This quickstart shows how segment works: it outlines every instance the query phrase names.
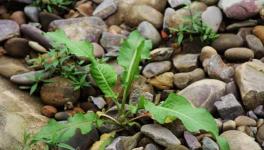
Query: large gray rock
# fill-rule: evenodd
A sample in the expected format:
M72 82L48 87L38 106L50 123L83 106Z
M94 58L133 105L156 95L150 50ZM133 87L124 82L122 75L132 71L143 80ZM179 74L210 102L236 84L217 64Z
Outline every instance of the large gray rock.
M194 106L198 107L202 107L208 109L209 111L213 111L214 109L214 105L215 101L219 100L219 98L225 94L225 88L226 84L223 82L218 80L212 79L202 79L204 80L197 81L188 86L179 92L178 94L183 96L187 98Z
M235 78L238 85L244 106L248 109L253 109L259 105L263 104L264 100L264 63L258 60L254 60L251 62L247 62L237 67L235 73Z
M87 40L93 42L97 42L102 33L103 32L107 30L107 26L106 25L102 19L98 17L81 17L79 18L74 18L68 19L56 20L50 23L49 28L49 30L53 30L60 29L64 30L66 34L70 39L75 40Z
M11 20L7 20L1 19L0 22L0 42L1 42L10 38L15 37L13 36L18 36L20 34L19 31L19 26L16 22Z
M180 145L181 143L177 137L169 130L168 129L157 124L148 124L141 127L141 132L145 134L147 136L151 138L157 143L165 147L172 146Z
M251 137L244 133L240 131L234 130L231 130L227 131L220 135L223 137L227 140L229 144L230 150L261 150L261 148L257 142Z
M38 98L33 97L26 93L16 89L15 85L10 84L10 82L0 77L0 121L0 150L15 150L22 146L24 133L26 131L30 133L35 132L42 126L47 122L47 118L41 115L40 112L41 105ZM40 150L42 148L36 148Z

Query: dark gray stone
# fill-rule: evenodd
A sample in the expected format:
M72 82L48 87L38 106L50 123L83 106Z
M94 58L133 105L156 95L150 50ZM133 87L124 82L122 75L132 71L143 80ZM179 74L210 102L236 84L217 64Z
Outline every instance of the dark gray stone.
M239 102L237 100L233 94L229 94L219 98L222 100L220 101L215 102L215 105L217 109L219 114L223 119L227 120L236 118L238 116L242 115L244 112L243 108Z
M148 124L141 127L141 132L145 134L147 136L151 138L157 143L161 145L166 147L170 146L177 145L181 144L180 140L169 130L168 129L157 124Z
M51 43L43 34L44 32L32 25L27 24L23 24L22 26L21 24L21 31L24 36L32 40L32 41L36 41L37 42L41 45L46 48L51 48Z

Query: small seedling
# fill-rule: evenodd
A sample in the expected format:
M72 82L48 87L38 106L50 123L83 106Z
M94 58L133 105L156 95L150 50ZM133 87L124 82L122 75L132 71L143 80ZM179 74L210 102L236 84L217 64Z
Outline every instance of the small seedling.
M203 22L201 18L201 13L197 12L196 11L194 15L190 9L191 8L186 8L189 9L191 15L187 17L186 16L186 21L184 21L184 23L179 25L177 28L170 28L170 33L173 33L171 34L176 35L176 40L178 44L181 44L183 40L189 37L192 40L194 36L197 36L201 38L199 39L203 42L208 44L214 41L219 35L215 32L207 25L204 23Z

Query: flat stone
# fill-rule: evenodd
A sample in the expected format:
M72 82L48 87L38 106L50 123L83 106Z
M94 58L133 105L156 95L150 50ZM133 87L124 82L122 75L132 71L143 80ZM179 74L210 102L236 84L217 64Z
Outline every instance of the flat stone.
M120 136L115 139L114 140L111 144L106 147L105 150L117 150L132 149L136 147L139 140L141 139L142 135L140 132L138 133L137 133L132 136Z
M246 134L240 131L234 130L229 130L231 131L227 131L221 134L222 137L226 138L227 142L228 141L230 148L230 150L261 150L261 148L257 142L255 142L255 140Z
M229 94L222 97L221 96L221 101L216 101L214 105L216 106L217 110L221 117L223 119L227 120L236 118L238 116L242 115L244 112L243 108L239 102L237 100L233 94Z
M29 70L26 66L26 65L21 62L23 61L20 61L20 60L5 56L1 56L0 59L0 75L6 77L6 78L10 78L13 74L14 75L21 73L29 72Z
M93 12L93 15L101 18L104 19L116 12L117 8L118 8L117 3L119 3L115 0L104 0L103 2L99 4Z
M2 19L0 21L0 42L1 42L8 39L13 37L18 36L20 35L19 26L15 21Z
M159 75L153 78L148 80L148 84L149 83L155 87L159 89L164 89L162 90L171 89L173 86L173 75L175 75L171 72L166 72L164 73Z
M209 111L213 111L215 109L214 104L214 103L222 97L225 93L225 88L226 84L223 82L218 80L212 79L202 79L204 80L197 81L188 86L179 92L178 94L183 96L187 98L194 106L198 107L202 107L208 109Z
M203 70L199 68L196 69L190 72L182 73L176 73L174 76L174 84L180 89L182 89L186 87L190 84L194 82L202 79L205 78L205 74Z
M166 128L156 124L146 124L148 125L143 125L141 128L141 132L145 134L147 136L151 138L157 143L165 147L178 145L181 144L181 143L178 138L174 135L173 135L171 131Z
M32 71L24 73L14 75L13 74L10 78L11 81L17 84L26 85L30 85L34 83L35 83L35 79L37 75L41 74L41 78L39 79L43 80L46 79L52 75L52 72L45 72L42 70L38 70L40 71Z
M50 23L49 27L49 31L50 30L62 29L70 39L79 41L80 40L87 40L91 42L97 42L102 33L103 32L107 30L106 24L105 23L101 18L97 17L82 17L78 18L72 18L68 19L56 20Z
M237 83L240 90L242 101L246 109L253 109L257 107L259 105L263 104L264 100L263 95L264 89L264 85L262 84L264 81L264 76L263 72L264 68L264 63L258 60L253 60L252 62L248 62L244 63L236 68L235 75L235 79Z
M174 51L174 49L169 47L165 47L163 48L159 48L155 49L150 52L150 56L152 61L161 61L170 59Z
M199 55L197 54L178 54L180 55L175 55L175 57L173 57L173 64L175 68L181 72L187 72L192 71L198 67L198 59Z
M43 125L47 123L47 118L40 114L41 105L40 100L36 97L32 97L26 92L16 89L18 88L2 77L0 77L0 100L1 98L0 107L0 149L6 150L10 150L21 149L23 145L24 135L25 130L29 133L34 133L40 129ZM42 149L40 146L35 149Z
M171 69L172 65L170 61L163 61L159 62L153 62L148 64L144 67L143 72L142 72L145 77L150 78L151 78L158 75L168 71Z

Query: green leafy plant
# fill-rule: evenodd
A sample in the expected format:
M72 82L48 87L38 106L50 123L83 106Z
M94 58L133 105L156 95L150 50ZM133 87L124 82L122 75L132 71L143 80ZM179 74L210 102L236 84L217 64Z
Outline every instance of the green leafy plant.
M207 25L204 23L203 22L201 18L201 13L197 12L196 11L194 15L190 9L191 8L186 8L189 9L191 15L187 17L185 21L177 27L175 28L170 28L170 32L174 35L176 36L176 40L178 44L181 44L184 39L188 37L192 40L194 36L199 36L201 41L205 43L210 43L214 41L219 35L215 32Z
M44 56L41 56L30 60L28 61L32 64L32 68L41 68L45 71L53 72L53 75L57 75L71 80L73 84L75 90L77 90L89 86L89 82L87 78L87 76L88 70L84 69L86 67L82 65L84 64L84 62L74 58L74 57L69 51L67 47L63 47L59 45L54 44L52 49ZM43 80L41 80L41 79L43 75L44 74L40 73L35 76L35 83L32 85L31 90L33 92L30 92L31 94L35 92L38 86Z
M143 117L149 117L161 124L164 124L173 121L177 119L181 120L188 131L197 133L201 131L205 131L211 133L218 143L222 150L229 150L228 145L224 138L219 137L219 132L214 119L209 112L201 108L194 108L184 97L174 94L170 94L168 98L158 106L147 100L142 97L136 106L126 104L130 89L133 82L139 74L139 66L141 61L148 58L152 45L150 41L144 39L138 31L132 32L126 40L122 43L117 61L125 69L121 76L123 89L121 93L116 93L113 89L117 81L118 76L111 66L99 60L94 57L92 44L84 41L73 41L67 38L64 32L60 30L59 31L47 33L47 36L52 39L55 45L60 45L66 47L73 55L84 57L90 61L89 69L92 77L105 96L113 100L118 111L118 116L116 117L109 116L107 113L99 111L95 113L78 114L70 118L66 124L60 124L53 120L50 121L40 132L33 136L33 143L40 141L47 143L50 147L59 146L65 143L68 139L74 135L76 130L80 129L82 134L89 133L94 128L99 127L105 123L112 123L124 129L128 126L133 125L140 125L137 120ZM110 138L102 138L98 145L103 148L111 142L114 135L111 135ZM137 113L141 108L148 112L138 115ZM122 97L120 101L119 97Z
M34 1L33 5L40 7L43 10L45 10L52 13L53 12L58 9L67 10L69 9L67 7L73 4L74 1L72 0L37 0L35 1Z

